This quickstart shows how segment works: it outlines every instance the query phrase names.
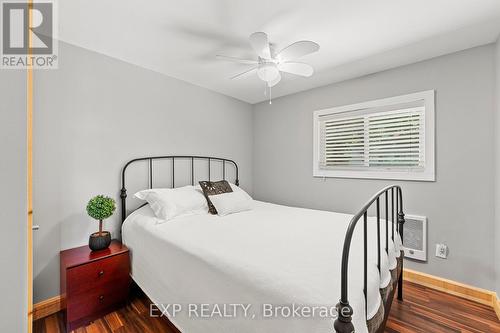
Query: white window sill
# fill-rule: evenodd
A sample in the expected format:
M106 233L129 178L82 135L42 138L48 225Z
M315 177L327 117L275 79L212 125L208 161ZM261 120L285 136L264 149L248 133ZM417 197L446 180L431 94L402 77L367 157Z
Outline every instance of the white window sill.
M401 172L393 171L362 171L340 170L315 170L313 174L314 177L327 178L341 178L364 179L398 180L417 181L424 181L431 182L435 181L435 174L430 172L411 172L399 171Z

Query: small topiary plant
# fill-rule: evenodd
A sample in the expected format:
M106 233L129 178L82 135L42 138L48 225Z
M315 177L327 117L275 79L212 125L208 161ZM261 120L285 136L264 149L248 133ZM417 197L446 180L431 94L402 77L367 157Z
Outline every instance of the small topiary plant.
M87 205L86 210L89 216L99 221L99 236L102 236L102 228L103 220L112 216L116 208L115 200L109 197L101 195L97 195L90 200Z

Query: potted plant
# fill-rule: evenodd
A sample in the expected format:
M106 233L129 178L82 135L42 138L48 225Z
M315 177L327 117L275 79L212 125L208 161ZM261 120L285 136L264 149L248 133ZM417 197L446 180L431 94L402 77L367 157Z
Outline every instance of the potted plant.
M115 202L112 198L101 195L97 195L91 199L88 203L86 208L88 215L94 219L99 221L99 231L90 235L89 240L89 246L91 250L95 251L105 249L110 245L111 241L111 236L110 232L102 230L103 226L103 220L112 216L116 208Z

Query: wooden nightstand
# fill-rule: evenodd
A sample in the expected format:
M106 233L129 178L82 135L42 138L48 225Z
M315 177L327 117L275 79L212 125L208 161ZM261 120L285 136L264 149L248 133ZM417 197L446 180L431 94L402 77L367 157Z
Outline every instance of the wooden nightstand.
M66 308L65 315L66 327L68 332L119 308L124 305L128 297L130 284L130 261L128 248L114 239L108 249L93 252L86 246L60 251L61 287L61 295Z

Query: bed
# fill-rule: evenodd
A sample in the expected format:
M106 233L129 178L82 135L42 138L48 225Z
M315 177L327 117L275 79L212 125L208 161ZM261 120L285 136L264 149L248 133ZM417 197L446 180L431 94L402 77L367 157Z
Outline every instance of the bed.
M380 191L355 215L291 207L256 201L254 209L222 217L215 215L194 215L179 217L165 223L158 224L151 208L147 204L127 212L126 205L125 171L131 163L142 161L149 164L149 186L153 187L153 160L158 159L172 159L172 185L175 186L175 162L187 158L191 167L191 183L195 183L194 167L196 160L207 160L209 167L208 178L212 177L211 162L218 161L222 163L222 178L226 178L226 163L236 167L235 184L239 182L237 164L230 160L211 157L187 156L160 156L131 160L122 171L122 240L131 249L132 275L135 282L154 303L162 306L176 304L184 310L174 314L170 311L164 311L170 321L182 332L353 332L383 332L395 289L399 288L398 298L401 298L402 245L400 235L404 221L401 190L398 186L390 186ZM210 319L200 314L204 306L209 309ZM370 205L373 212L375 216L369 216ZM316 308L314 316L308 313Z

